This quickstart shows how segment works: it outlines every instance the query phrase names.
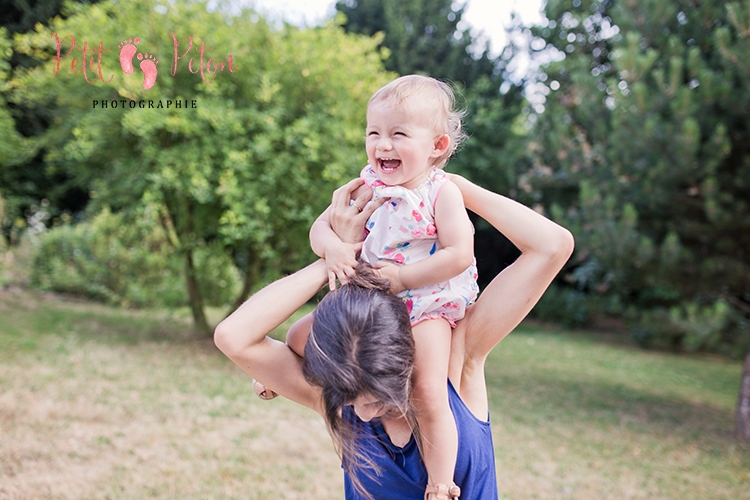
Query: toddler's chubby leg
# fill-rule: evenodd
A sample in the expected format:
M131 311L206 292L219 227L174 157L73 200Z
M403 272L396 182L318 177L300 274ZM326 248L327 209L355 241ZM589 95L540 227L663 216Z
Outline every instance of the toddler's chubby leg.
M445 319L423 321L413 327L413 335L415 340L416 352L413 392L413 402L415 406L423 444L424 461L428 472L428 485L441 484L452 486L458 446L458 439L455 421L449 405L447 384L452 330L449 324Z

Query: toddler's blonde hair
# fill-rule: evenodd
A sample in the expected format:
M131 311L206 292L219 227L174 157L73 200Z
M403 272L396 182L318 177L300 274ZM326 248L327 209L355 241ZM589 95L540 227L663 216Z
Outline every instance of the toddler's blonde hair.
M435 159L434 166L442 169L450 157L467 137L462 126L462 119L465 115L465 111L457 107L455 95L452 88L446 83L430 77L419 75L407 75L396 79L387 84L374 93L368 103L368 110L373 104L384 102L394 105L411 107L415 104L428 107L430 113L429 124L438 135L447 134L450 139L450 145L444 154ZM417 99L416 103L410 99Z

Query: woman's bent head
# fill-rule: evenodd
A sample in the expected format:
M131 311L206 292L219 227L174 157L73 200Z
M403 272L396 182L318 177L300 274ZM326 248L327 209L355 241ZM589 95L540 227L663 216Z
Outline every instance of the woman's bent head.
M321 387L326 420L334 441L350 473L366 461L357 451L357 438L341 416L343 406L368 402L392 413L396 412L413 422L413 413L410 402L411 377L413 369L415 351L409 316L402 300L387 293L389 281L377 277L371 267L361 263L356 274L346 285L324 297L313 313L313 321L304 354L303 373L308 382ZM384 412L376 412L378 417Z

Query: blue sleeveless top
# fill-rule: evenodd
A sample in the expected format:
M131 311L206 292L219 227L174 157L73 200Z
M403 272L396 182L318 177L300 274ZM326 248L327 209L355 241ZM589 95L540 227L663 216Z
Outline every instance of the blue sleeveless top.
M378 476L374 479L363 473L359 474L359 478L365 488L377 500L422 500L428 477L414 437L402 448L393 445L379 419L364 422L357 417L352 407L343 408L343 418L355 427L359 435L359 447L380 469ZM479 420L468 408L449 381L448 386L449 401L457 426L459 445L454 480L461 489L461 500L497 500L498 496L494 451L490 423ZM352 483L349 474L344 472L345 500L365 500Z

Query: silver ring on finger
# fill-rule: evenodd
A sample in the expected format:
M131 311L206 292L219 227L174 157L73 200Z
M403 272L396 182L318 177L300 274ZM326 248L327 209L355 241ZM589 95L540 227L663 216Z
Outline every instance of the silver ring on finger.
M362 208L357 205L352 199L350 202L350 206L353 206L357 208L360 213L362 212Z

